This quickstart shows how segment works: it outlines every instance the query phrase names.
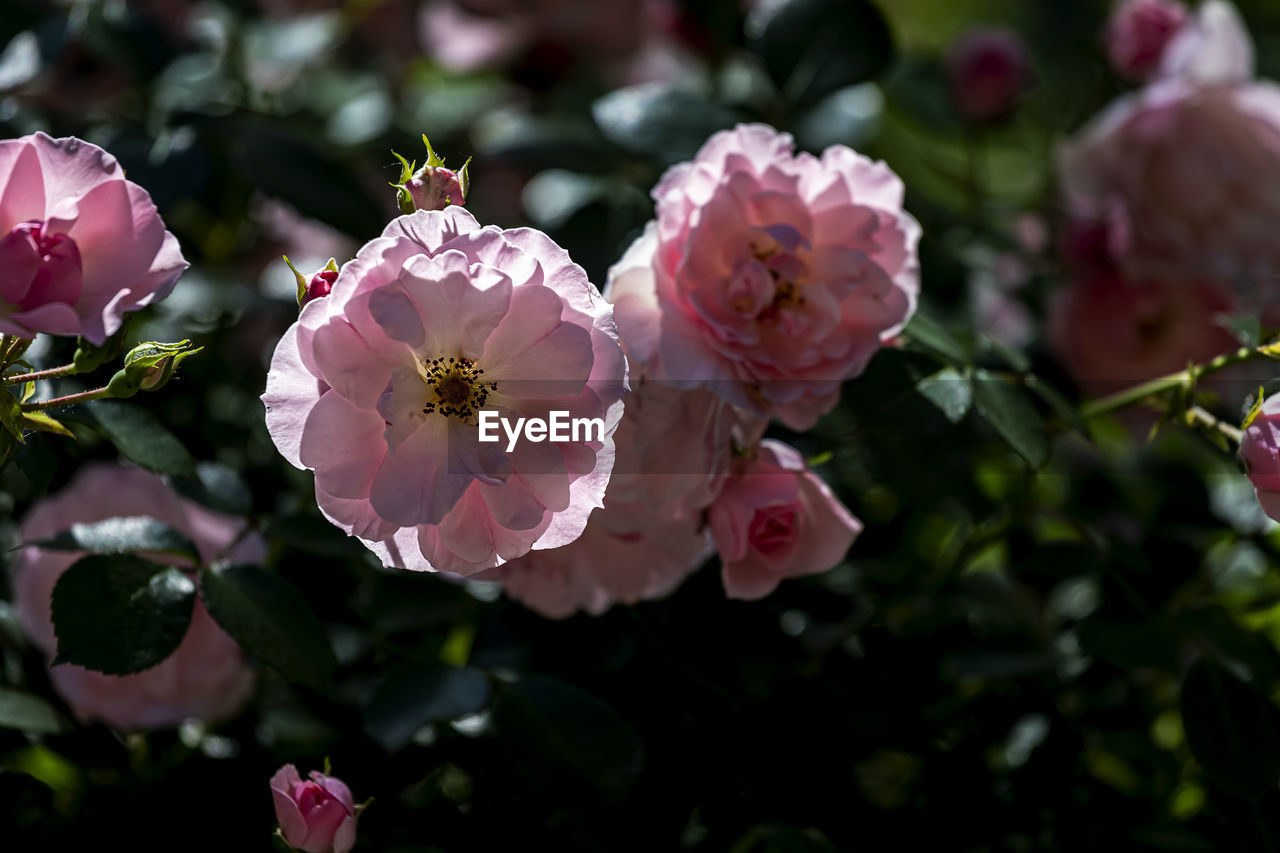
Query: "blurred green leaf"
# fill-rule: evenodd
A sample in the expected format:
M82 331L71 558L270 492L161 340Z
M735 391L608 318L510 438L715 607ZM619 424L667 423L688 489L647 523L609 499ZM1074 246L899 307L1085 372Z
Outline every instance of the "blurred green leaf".
M32 694L7 686L0 686L0 727L15 729L31 734L57 734L67 730L68 724L64 717L46 701Z
M968 365L972 360L972 356L967 346L930 313L926 310L917 310L911 318L902 334L909 348L925 351L957 366Z
M497 736L513 764L537 788L558 796L590 789L608 803L623 800L640 773L644 761L643 744L629 722L603 701L574 687L550 679L534 677L502 686L493 712Z
M750 44L761 57L769 74L785 99L794 106L810 103L840 88L865 81L888 67L894 58L893 40L887 24L877 8L867 0L773 0L756 4L747 22Z
M52 618L57 639L57 654L53 663L71 663L111 675L125 675L145 670L163 661L178 647L187 631L195 599L195 584L179 570L131 555L91 555L76 562L59 577L52 594Z
M145 552L163 554L188 559L198 565L200 558L198 549L186 535L166 524L150 517L138 516L134 517L115 517L91 523L78 523L53 535L28 543L45 549L63 551L82 551L97 554L116 554Z
M977 413L987 420L1001 437L1034 468L1041 468L1049 459L1049 445L1042 418L1022 388L1005 378L979 370L974 373L974 403Z
M365 726L370 736L390 752L396 752L408 744L416 732L429 723L450 720L483 710L488 704L490 695L489 681L481 671L469 668L432 667L407 670L392 675L375 692L365 712Z
M252 510L253 496L248 486L238 472L223 464L212 462L202 462L197 465L194 477L176 477L171 484L180 494L208 507L228 514L244 516Z
M603 135L621 148L649 158L662 165L669 165L692 158L711 135L717 131L733 127L739 119L736 113L708 96L669 83L648 83L616 90L596 101L592 108L592 114Z
M1254 801L1275 790L1280 776L1280 740L1277 736L1278 715L1270 703L1251 686L1240 681L1219 665L1207 659L1202 659L1191 666L1182 683L1179 703L1187 742L1195 759L1215 783L1235 795Z
M322 624L301 592L278 575L256 566L232 564L202 569L198 576L201 599L216 622L250 654L257 657L289 679L318 690L327 689L337 664L332 648Z

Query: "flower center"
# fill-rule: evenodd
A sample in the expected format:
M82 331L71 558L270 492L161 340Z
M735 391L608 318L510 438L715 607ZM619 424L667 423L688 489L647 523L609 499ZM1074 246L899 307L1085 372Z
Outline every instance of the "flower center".
M424 414L437 413L464 421L474 416L486 403L489 393L497 389L497 383L483 380L484 371L467 358L442 357L423 362L419 369L424 381L435 393L435 399L427 403L422 410Z

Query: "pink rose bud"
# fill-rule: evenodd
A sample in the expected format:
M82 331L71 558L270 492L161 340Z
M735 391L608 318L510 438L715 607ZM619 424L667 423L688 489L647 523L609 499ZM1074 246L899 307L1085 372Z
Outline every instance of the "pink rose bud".
M1248 477L1255 489L1258 502L1269 517L1280 520L1280 395L1268 398L1246 418L1240 452Z
M944 63L950 80L952 100L957 110L965 119L976 122L998 121L1010 115L1029 82L1029 65L1026 47L1021 38L1012 32L993 29L974 29L961 37L950 47Z
M1169 0L1125 0L1114 9L1105 32L1106 49L1111 65L1119 75L1134 82L1143 82L1157 70L1167 46L1187 19L1187 8L1180 3Z
M417 210L440 210L451 204L462 205L464 201L461 183L457 173L444 167L423 166L404 184Z
M279 835L289 847L311 853L347 853L355 845L358 811L349 788L340 780L314 770L307 781L300 777L294 765L288 764L279 769L270 782L279 828Z

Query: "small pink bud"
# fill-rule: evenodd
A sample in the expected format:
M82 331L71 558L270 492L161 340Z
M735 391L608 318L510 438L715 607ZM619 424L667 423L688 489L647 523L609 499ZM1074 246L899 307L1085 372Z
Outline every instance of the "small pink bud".
M348 853L355 844L358 811L349 788L340 780L313 770L308 780L302 780L293 764L286 764L272 777L270 784L274 801L280 836L289 847L309 853Z
M417 210L441 210L450 204L464 205L464 198L462 184L458 173L442 166L422 166L404 185Z
M1257 499L1265 512L1274 519L1280 520L1280 396L1268 397L1251 411L1245 422L1240 448L1240 456L1243 461L1247 475L1255 489Z
M1120 76L1135 83L1142 83L1156 71L1167 46L1182 27L1187 17L1187 8L1174 0L1123 0L1113 11L1105 32L1106 49L1111 65Z
M951 47L944 61L950 82L952 100L959 114L969 121L980 122L998 121L1012 113L1029 82L1029 65L1026 47L1021 38L1012 32L994 29L975 29L960 37Z

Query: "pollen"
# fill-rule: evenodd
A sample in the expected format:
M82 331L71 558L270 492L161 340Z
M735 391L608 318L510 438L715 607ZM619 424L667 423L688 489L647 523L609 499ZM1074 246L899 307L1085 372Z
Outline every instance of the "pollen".
M425 383L434 393L435 399L427 403L421 411L425 414L439 414L465 421L475 416L485 405L490 393L497 390L497 382L484 380L484 370L478 367L469 359L461 357L441 357L421 362L419 372Z

